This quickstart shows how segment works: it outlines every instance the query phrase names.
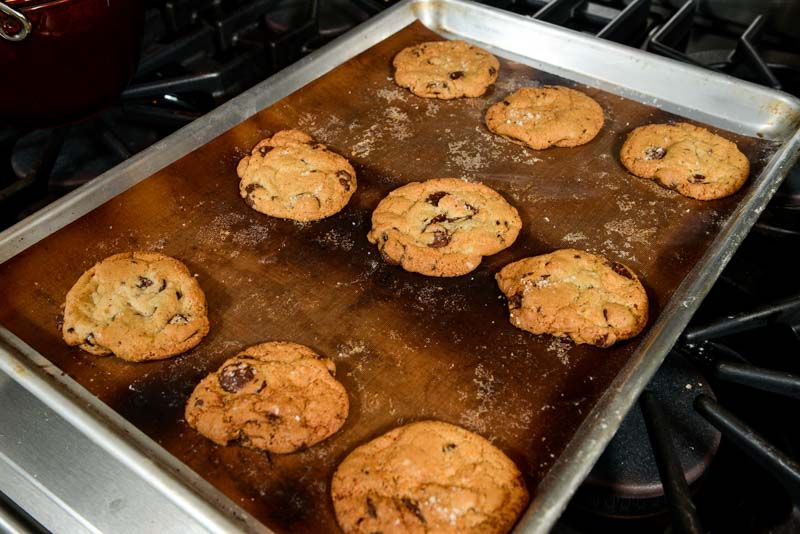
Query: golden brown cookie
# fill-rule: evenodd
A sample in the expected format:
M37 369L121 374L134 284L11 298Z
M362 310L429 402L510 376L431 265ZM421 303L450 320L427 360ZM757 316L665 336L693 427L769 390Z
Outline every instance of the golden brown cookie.
M557 336L569 336L575 343L609 347L618 341L630 338L640 333L646 324L648 316L648 299L644 288L634 273L624 265L584 251L572 249L562 249L549 254L526 258L506 266L495 276L499 286L508 299L511 324L535 334L549 334Z
M399 86L410 89L416 95L427 98L450 99L462 97L479 97L496 80L500 66L496 57L481 48L460 41L440 41L428 42L406 48L396 55L393 62L395 69L395 81Z
M437 421L424 421L397 428L355 449L341 462L333 476L331 490L337 521L345 533L424 533L428 532L477 533L503 533L509 531L528 502L528 493L521 475L515 464L487 440L460 427Z
M318 443L339 430L347 418L349 407L348 396L342 384L335 379L335 364L302 345L286 342L269 342L250 347L223 363L219 370L208 375L198 384L187 403L185 413L186 422L203 435L221 446L237 440L243 445L276 453L290 453Z
M485 121L489 130L512 140L520 141L535 149L546 149L554 146L563 147L573 147L587 143L597 135L604 123L603 110L597 102L582 92L565 87L553 86L521 88L487 110Z
M637 128L630 133L622 147L620 157L624 166L636 176L655 180L663 186L677 191L684 196L701 200L711 200L726 197L738 191L745 183L749 174L749 161L734 143L703 128L686 123L670 124L652 124Z
M154 252L126 252L106 258L84 273L66 295L62 335L67 344L80 346L83 350L98 355L113 354L122 359L130 361L158 360L182 353L197 345L209 330L205 296L198 283L184 265L176 259Z
M494 254L510 246L516 238L521 228L521 221L516 209L505 201L501 195L485 185L452 178L442 178L407 184L393 191L379 203L372 216L372 228L368 236L370 242L377 245L381 253L387 261L400 265L406 270L432 276L456 276L468 273L478 267L483 257Z
M271 216L300 221L313 221L334 215L346 206L357 187L355 170L345 158L328 150L323 144L315 143L311 137L297 130L285 130L257 143L249 156L244 157L238 164L237 173L240 178L240 193L248 205L257 211Z

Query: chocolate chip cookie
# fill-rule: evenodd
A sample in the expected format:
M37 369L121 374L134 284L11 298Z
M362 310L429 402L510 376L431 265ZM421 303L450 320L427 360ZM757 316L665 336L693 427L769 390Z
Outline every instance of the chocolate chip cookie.
M426 98L453 99L463 97L477 97L483 94L489 86L496 81L500 67L497 58L483 49L459 40L427 42L406 48L396 55L393 62L395 69L395 81L399 86L410 89L415 95Z
M565 87L555 86L522 88L490 107L484 117L488 128L493 132L516 141L520 141L535 149L544 149L552 147L575 147L589 142L597 135L604 123L603 110L597 102L582 92Z
M240 194L248 205L257 211L271 216L299 221L314 221L336 214L346 206L357 187L355 170L345 158L327 149L325 145L313 142L311 136L296 130L285 130L257 143L249 156L244 157L238 164L237 173L240 178Z
M112 354L122 359L134 362L163 359L186 351L197 345L209 330L205 295L187 268L178 260L158 253L148 252L126 252L109 257L96 264L82 275L66 295L62 335L68 345L76 345L88 352L98 355Z
M648 319L648 299L644 288L633 271L624 265L581 250L563 249L552 253L523 259L505 266L496 276L499 287L508 299L511 324L535 334L549 334L557 336L569 336L576 343L608 347L619 341L633 337L642 331Z
M508 247L515 241L521 228L521 221L517 211L499 194L485 185L452 178L443 178L407 184L393 191L379 203L372 216L372 228L368 236L370 242L377 245L384 258L389 262L400 265L406 270L432 276L457 276L471 272L480 264L483 256L492 255Z
M662 185L685 196L700 200L711 200L726 197L738 191L745 183L749 174L749 161L734 143L703 128L686 123L671 124L654 124L638 127L629 134L621 149L620 156L623 165L636 176L655 180Z
M245 446L277 453L289 453L317 444L340 429L347 417L349 406L348 396L342 384L335 379L335 364L302 345L286 342L269 342L250 347L223 363L219 370L208 375L198 384L186 405L185 418L188 424L209 439L222 446L236 440Z
M528 493L519 470L513 462L487 440L460 427L437 421L424 421L397 428L353 450L338 467L332 479L331 492L338 523L346 533L401 532L503 533L509 531L528 502Z

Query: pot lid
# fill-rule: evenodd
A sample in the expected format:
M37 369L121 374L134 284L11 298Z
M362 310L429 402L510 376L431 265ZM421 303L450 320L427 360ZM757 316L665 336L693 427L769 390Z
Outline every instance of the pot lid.
M52 3L59 0L0 0L10 7L18 10L43 4Z

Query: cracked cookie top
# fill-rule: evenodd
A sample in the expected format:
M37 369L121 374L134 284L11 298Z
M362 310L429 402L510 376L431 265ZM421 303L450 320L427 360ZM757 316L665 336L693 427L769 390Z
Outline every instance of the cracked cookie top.
M604 112L597 102L582 92L565 87L555 86L521 88L489 108L485 117L486 124L490 131L511 139L522 142L535 149L544 149L552 147L575 147L589 142L597 135L604 123Z
M372 228L368 236L370 242L377 245L384 258L389 262L401 265L406 270L432 276L456 276L466 274L478 267L483 256L492 255L508 247L515 241L521 228L521 221L516 209L494 190L484 185L453 178L442 178L407 184L393 191L379 203L372 215Z
M608 347L621 340L630 338L640 333L646 324L648 316L648 302L645 290L635 274L624 265L581 250L564 249L548 254L526 258L505 266L496 276L499 287L508 299L511 323L516 327L538 334L549 334L557 336L568 336L576 343Z
M738 191L745 183L749 174L749 161L734 143L703 128L686 123L654 124L638 127L629 134L620 151L621 162L633 175L654 180L667 188L672 189L685 196L700 200L711 200L726 197Z
M484 438L457 426L437 421L424 421L397 428L355 449L339 465L332 479L331 492L338 523L346 533L395 532L459 532L502 533L510 530L528 501L528 493L519 470L507 456Z
M176 259L154 252L126 252L106 258L84 273L67 294L64 309L63 338L70 345L78 345L85 351L98 355L112 354L127 361L139 361L163 359L184 352L197 345L209 330L205 295L186 267Z
M302 345L288 342L269 342L250 347L223 363L219 369L205 377L196 387L186 405L185 417L188 424L206 437L220 445L236 441L246 446L276 453L290 453L318 443L339 430L347 418L349 407L348 396L342 384L335 379L335 364Z
M248 205L257 211L271 216L299 221L314 221L336 214L347 205L357 186L355 170L345 158L327 149L325 145L313 142L311 136L296 130L285 130L257 143L249 156L244 157L238 164L237 173L240 178L240 194Z
M426 42L406 48L397 54L393 61L395 69L394 80L400 86L406 88L418 96L429 98L448 99L463 97L477 97L483 94L489 86L496 81L500 67L497 58L485 50L462 41L458 40Z

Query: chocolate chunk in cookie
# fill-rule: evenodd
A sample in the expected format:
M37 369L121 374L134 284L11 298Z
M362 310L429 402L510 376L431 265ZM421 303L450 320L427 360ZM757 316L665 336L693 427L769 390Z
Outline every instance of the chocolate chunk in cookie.
M597 102L582 92L565 87L554 86L521 88L488 109L485 118L486 126L493 132L516 141L522 142L534 149L544 149L552 147L575 147L589 142L598 134L604 123L603 110Z
M396 532L442 532L503 533L509 531L528 502L528 493L520 472L513 462L483 437L456 426L436 421L424 421L397 428L355 449L339 465L333 477L331 491L337 521L345 533Z
M622 147L620 157L623 164L634 175L656 181L665 187L688 197L703 200L711 200L726 197L738 191L745 183L749 174L749 161L734 143L703 128L686 123L671 124L653 124L637 128L630 133Z
M344 208L355 191L357 186L355 170L345 158L328 150L323 144L313 143L313 139L304 133L294 130L285 130L259 142L253 149L250 155L243 158L238 164L237 173L240 178L240 194L248 205L257 211L271 216L301 221L313 221L334 215Z
M127 361L139 361L163 359L186 351L197 345L209 330L205 296L194 277L181 262L165 255L149 252L128 252L112 256L96 264L82 275L66 296L62 334L68 345L77 345L88 352L99 355L112 354Z
M317 354L305 346L286 342L271 342L250 347L223 363L219 370L208 375L198 384L187 403L185 411L186 421L203 435L221 446L236 441L245 446L277 453L290 453L313 445L329 437L341 427L348 415L349 403L345 388L334 378L335 366L332 361Z
M624 265L584 251L564 248L552 253L523 259L505 266L496 276L499 287L508 299L511 323L519 328L538 334L549 334L557 336L569 336L574 342L609 347L618 341L630 338L640 333L646 324L648 316L648 302L646 292L633 271Z
M421 44L406 48L396 55L393 62L395 69L395 81L398 85L409 89L418 96L429 98L448 99L463 97L477 97L483 94L490 85L495 82L499 68L499 63L496 57L482 49L462 41L435 41Z
M400 265L406 270L432 276L456 276L468 273L478 267L483 257L494 254L510 246L516 238L521 228L521 221L517 211L499 194L487 186L452 178L443 178L407 184L393 191L379 203L372 216L372 229L368 236L369 241L377 245L382 254L389 262Z

